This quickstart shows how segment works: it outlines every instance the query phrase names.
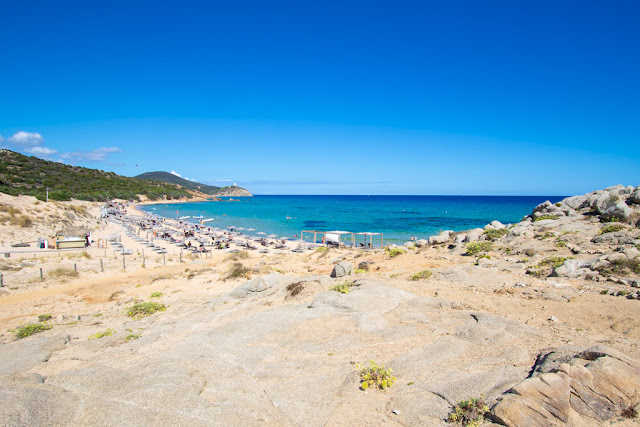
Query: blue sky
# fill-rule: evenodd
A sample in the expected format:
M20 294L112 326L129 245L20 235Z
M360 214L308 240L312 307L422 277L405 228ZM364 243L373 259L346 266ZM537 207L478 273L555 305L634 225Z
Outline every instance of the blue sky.
M128 176L155 170L173 171L198 181L221 186L235 182L258 194L493 194L560 195L579 194L617 184L640 185L640 25L640 1L419 1L307 2L303 1L165 2L127 1L91 2L24 1L0 2L0 139L2 146L44 158L113 171Z

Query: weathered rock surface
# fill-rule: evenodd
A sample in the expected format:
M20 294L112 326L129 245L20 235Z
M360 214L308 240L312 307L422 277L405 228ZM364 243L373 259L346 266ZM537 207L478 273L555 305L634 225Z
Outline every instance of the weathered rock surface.
M627 407L638 404L635 400L640 386L640 364L612 349L602 346L597 346L576 354L567 362L561 364L550 372L537 374L515 386L502 396L491 412L497 420L507 426L542 425L558 425L566 423L577 425L584 424L587 420L606 421L618 417ZM560 361L566 358L566 354L560 357Z
M348 262L344 261L335 265L330 276L335 278L339 277L343 277L352 274L353 270L352 264Z
M287 277L279 273L272 273L265 276L260 276L246 282L230 292L229 296L233 298L240 298L238 299L246 298L265 291L275 286L290 281Z

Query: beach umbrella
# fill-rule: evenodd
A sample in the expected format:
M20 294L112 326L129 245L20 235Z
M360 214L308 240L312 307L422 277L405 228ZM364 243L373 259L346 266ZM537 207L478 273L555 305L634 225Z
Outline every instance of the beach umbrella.
M261 235L266 235L266 233L264 232L259 232L256 234Z

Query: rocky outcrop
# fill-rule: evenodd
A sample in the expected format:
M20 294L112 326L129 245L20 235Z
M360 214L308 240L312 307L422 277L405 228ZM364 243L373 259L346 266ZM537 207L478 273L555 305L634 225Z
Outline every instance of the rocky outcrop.
M349 262L344 261L336 264L333 269L331 273L331 277L337 278L339 277L343 277L352 274L353 270L352 264Z
M511 389L502 396L492 410L495 420L507 426L539 425L543 426L567 424L581 425L590 420L602 422L616 418L628 408L638 405L637 397L640 390L640 365L637 361L627 357L615 350L604 346L597 346L573 355L568 361L549 372L534 371L534 376L525 380Z

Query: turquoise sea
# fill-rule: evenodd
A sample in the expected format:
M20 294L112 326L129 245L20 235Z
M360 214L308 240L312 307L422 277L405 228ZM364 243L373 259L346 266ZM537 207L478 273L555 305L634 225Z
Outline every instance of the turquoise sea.
M150 205L140 206L141 210L168 218L202 215L203 219L214 218L204 224L209 227L225 228L232 226L245 229L243 233L251 235L261 232L292 238L304 230L367 232L383 232L385 242L400 243L409 240L410 236L426 238L447 229L458 231L483 226L495 219L505 224L518 222L537 205L547 200L555 203L563 198L562 196L361 196L335 196L265 195L239 199L239 201L201 202ZM199 223L201 219L190 218L184 221ZM256 231L247 231L250 227Z

